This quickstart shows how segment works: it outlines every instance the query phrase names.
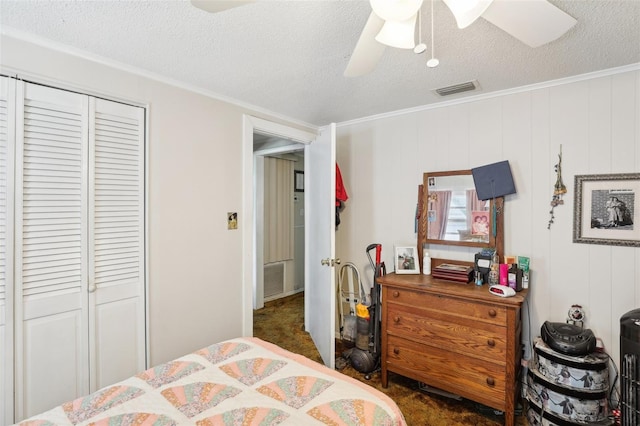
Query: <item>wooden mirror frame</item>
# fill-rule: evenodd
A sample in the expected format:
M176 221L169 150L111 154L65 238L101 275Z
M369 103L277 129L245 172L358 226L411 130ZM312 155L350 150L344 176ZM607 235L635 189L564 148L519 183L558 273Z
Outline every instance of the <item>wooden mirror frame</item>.
M434 244L454 246L460 246L484 248L495 248L500 256L504 256L504 197L498 197L489 202L489 211L491 212L494 207L497 209L496 222L496 234L494 238L491 228L489 234L489 242L458 241L446 240L428 239L427 226L428 226L427 215L428 209L427 205L429 192L428 187L428 182L430 177L436 177L466 175L472 176L471 170L458 170L454 171L428 172L423 173L423 184L419 185L418 194L418 239L417 244L420 267L422 271L423 249L423 244Z

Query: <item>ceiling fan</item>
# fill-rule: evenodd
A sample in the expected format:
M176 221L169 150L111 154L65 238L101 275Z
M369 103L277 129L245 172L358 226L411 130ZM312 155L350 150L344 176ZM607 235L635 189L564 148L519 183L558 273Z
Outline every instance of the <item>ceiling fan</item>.
M460 29L465 28L481 17L532 48L541 46L557 39L574 26L577 21L572 17L546 0L442 0L452 12ZM353 53L344 73L348 77L360 76L371 72L383 55L386 46L408 49L415 48L415 37L416 21L424 0L369 0L372 11L355 46ZM215 13L260 0L190 0L194 6L209 12Z

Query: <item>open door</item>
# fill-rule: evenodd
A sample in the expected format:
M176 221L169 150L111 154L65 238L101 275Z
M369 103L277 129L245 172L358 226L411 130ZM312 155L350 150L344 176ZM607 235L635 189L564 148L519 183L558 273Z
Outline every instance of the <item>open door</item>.
M336 125L332 124L321 129L319 136L305 148L305 213L306 217L305 236L305 328L310 334L325 364L333 369L335 365L335 310L336 300L335 265L340 262L335 259L335 151Z
M253 136L254 132L280 136L305 145L305 328L310 334L326 365L334 369L335 361L335 308L336 292L334 267L335 261L335 150L336 125L332 124L322 129L319 135L303 131L255 117L245 115L243 122L243 208L246 219L243 235L243 336L253 336L253 299L256 269L254 194L254 163ZM321 264L321 260L326 260L328 267Z

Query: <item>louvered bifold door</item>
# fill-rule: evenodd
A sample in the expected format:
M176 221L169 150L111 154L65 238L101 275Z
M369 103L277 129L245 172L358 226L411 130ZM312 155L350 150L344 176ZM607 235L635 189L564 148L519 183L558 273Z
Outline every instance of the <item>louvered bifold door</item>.
M145 369L145 355L144 233L144 109L100 99L90 99L90 230L89 234L90 242L90 338L95 339L90 346L94 352L90 358L95 361L91 368L91 389L95 390L123 379Z
M15 231L16 363L16 416L18 420L38 413L88 392L89 375L88 362L87 227L88 105L87 96L27 83L19 82L17 91Z
M13 418L13 213L13 201L12 192L7 189L13 187L13 167L15 132L15 80L5 77L0 77L0 424L13 424Z

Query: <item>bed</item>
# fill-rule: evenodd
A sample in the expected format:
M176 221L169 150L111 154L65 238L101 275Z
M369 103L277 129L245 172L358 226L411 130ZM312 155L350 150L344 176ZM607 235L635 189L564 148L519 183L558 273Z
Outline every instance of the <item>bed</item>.
M272 425L376 425L393 426L406 425L403 415L392 400L376 389L315 362L257 338L239 338L218 343L172 361L155 367L84 397L66 403L21 422L21 426L70 425L197 425L201 426L218 425L267 426Z

